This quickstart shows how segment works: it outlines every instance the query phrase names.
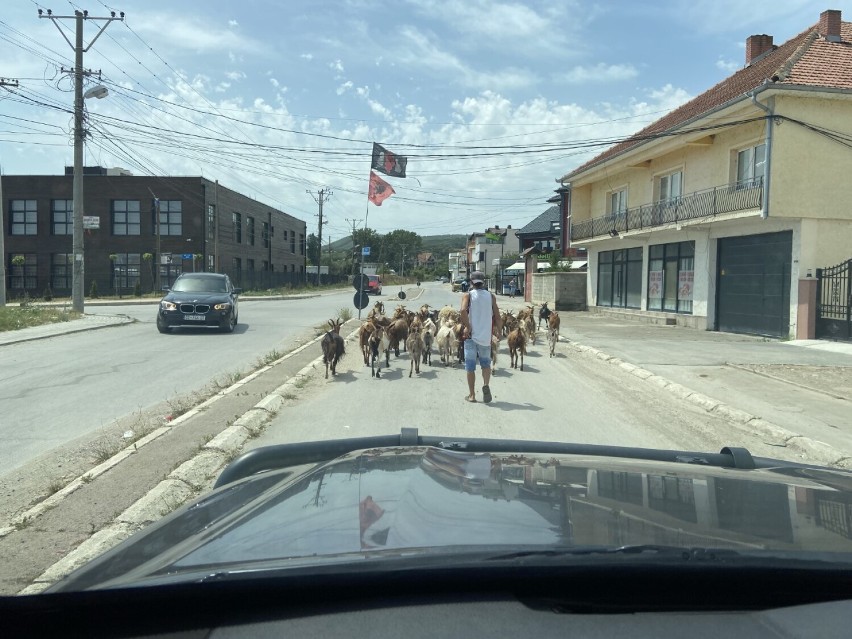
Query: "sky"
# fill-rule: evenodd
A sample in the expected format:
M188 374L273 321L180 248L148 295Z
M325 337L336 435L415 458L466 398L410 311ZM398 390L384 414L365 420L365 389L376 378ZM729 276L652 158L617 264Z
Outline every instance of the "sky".
M748 35L768 33L778 45L816 23L823 9L841 9L844 20L852 20L852 0L825 5L799 0L600 0L539 0L522 2L479 0L346 0L300 1L150 0L44 4L31 0L4 0L0 21L0 77L17 81L18 87L0 88L0 170L4 175L61 174L73 163L73 80L74 20L38 18L38 8L63 17L84 9L92 19L124 11L125 21L84 21L84 68L101 72L85 79L85 87L106 86L108 97L86 100L88 134L84 164L126 168L136 175L203 176L306 221L309 233L318 231L318 192L323 191L323 242L337 240L366 225L383 234L399 228L423 235L475 233L494 226L521 228L545 211L561 176L742 68ZM408 158L406 178L383 176L396 192L378 207L367 201L372 143Z

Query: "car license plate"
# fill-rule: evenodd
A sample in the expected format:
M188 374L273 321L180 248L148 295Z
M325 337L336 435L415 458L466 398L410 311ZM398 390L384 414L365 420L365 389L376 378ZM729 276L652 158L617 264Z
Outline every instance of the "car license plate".
M206 316L202 315L197 315L191 314L193 315L184 315L183 318L186 321L204 321Z

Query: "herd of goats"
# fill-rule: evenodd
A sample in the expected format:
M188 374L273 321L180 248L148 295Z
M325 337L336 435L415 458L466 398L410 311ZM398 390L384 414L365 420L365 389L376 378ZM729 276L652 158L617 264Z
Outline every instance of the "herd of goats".
M399 357L401 347L408 352L410 361L409 377L420 372L420 364L431 364L433 346L437 349L441 363L447 366L457 361L463 363L463 338L464 328L460 320L460 312L449 305L438 310L424 304L418 312L410 311L400 304L391 316L385 315L383 302L377 301L358 331L358 341L365 365L370 365L372 377L380 378L382 354L385 361L385 367L389 367L390 351ZM508 344L511 368L519 368L523 372L523 360L527 344L535 344L536 335L535 306L528 306L515 315L510 311L501 312L503 332ZM341 318L327 320L330 328L321 341L326 379L330 368L332 375L336 374L337 363L345 352L344 339L340 336ZM550 357L554 356L555 347L559 339L560 319L558 313L550 309L545 301L538 313L538 328L544 322L547 327ZM492 336L491 350L492 362L496 364L499 341L498 336Z

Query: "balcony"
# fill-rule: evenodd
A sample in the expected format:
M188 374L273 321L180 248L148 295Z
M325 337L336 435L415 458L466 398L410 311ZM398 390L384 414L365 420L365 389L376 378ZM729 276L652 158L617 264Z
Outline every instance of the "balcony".
M654 203L628 209L620 213L583 220L572 224L571 237L572 242L602 236L613 236L619 233L648 229L693 220L712 220L716 215L758 208L762 205L762 177L742 184L720 186L696 192L663 202Z

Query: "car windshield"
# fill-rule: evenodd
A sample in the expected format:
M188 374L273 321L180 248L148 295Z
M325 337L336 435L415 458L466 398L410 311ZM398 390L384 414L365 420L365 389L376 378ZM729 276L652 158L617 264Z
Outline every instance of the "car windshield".
M227 292L227 286L225 280L222 278L198 277L184 276L177 280L171 290L175 292L200 292L223 293Z
M687 559L725 549L739 559L810 560L847 570L852 551L852 188L852 6L752 3L515 0L261 3L129 1L58 4L10 0L0 21L0 258L0 398L0 597L165 580L194 582L252 572L317 569L463 555L596 564L623 561L623 548L640 548L631 560L662 563L674 556L646 548L685 549Z

